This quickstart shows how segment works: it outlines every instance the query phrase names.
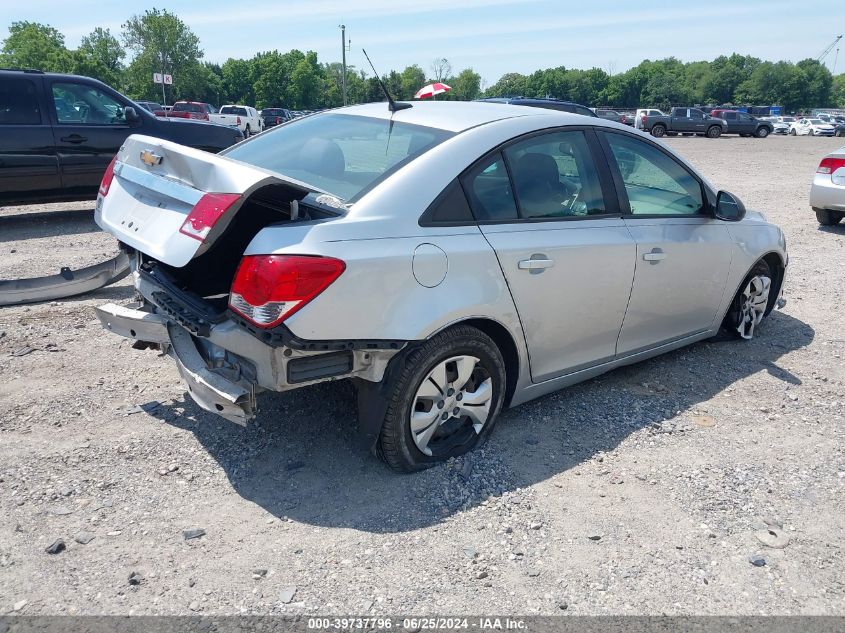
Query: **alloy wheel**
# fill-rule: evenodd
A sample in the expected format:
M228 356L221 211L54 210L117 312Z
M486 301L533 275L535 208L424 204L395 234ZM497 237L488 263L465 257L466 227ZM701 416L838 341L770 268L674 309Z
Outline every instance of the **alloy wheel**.
M442 361L433 368L419 386L412 404L409 421L412 438L416 446L421 452L430 457L448 453L456 446L472 441L481 432L488 420L493 399L493 387L491 375L483 366L479 358L472 356L455 356Z
M740 336L745 339L752 339L757 325L763 320L768 304L771 285L771 278L763 275L756 275L750 279L740 297L740 311L737 329Z

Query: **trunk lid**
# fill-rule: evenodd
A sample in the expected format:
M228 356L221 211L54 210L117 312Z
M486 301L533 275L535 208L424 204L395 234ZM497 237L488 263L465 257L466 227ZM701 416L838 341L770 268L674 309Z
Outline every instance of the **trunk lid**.
M124 243L170 266L181 267L208 250L216 239L220 237L250 196L259 190L271 191L274 185L282 185L292 198L300 198L317 190L297 180L224 157L149 136L133 135L128 138L117 154L114 166L114 178L105 196L99 194L94 217L98 225ZM206 193L239 194L239 198L217 221L203 241L179 232L190 213Z

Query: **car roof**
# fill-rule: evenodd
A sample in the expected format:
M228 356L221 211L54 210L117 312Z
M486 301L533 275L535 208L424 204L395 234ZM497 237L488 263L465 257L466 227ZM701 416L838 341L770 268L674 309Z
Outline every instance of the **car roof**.
M509 118L532 116L555 117L555 122L550 125L562 125L583 123L585 115L581 115L542 108L537 108L493 102L474 101L470 102L458 101L414 101L412 107L391 113L386 102L352 106L336 109L324 114L338 113L377 118L441 129L454 132L461 132L471 128Z

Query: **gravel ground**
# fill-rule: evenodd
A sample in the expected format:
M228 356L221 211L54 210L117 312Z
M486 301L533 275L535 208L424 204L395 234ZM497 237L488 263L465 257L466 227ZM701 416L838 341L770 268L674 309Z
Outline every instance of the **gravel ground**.
M446 613L699 614L845 614L845 460L843 434L845 403L845 342L841 314L845 276L845 226L820 230L807 204L809 183L820 158L842 143L838 138L669 139L715 183L740 195L749 207L766 211L787 233L791 259L786 288L787 308L769 319L753 342L705 342L602 377L505 412L489 444L465 458L411 477L392 474L357 444L352 388L342 382L264 398L258 421L245 430L201 411L187 399L172 362L105 333L94 320L93 305L132 298L128 280L86 297L0 311L0 612L28 614ZM85 265L113 252L113 241L94 230L88 211L13 219L8 209L0 209L0 277L54 272L62 265ZM65 550L51 555L44 550L61 538Z

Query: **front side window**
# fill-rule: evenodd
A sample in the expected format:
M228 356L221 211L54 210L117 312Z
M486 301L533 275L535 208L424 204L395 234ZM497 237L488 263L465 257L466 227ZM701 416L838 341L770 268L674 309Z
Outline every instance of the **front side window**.
M692 109L690 110L689 111L689 118L694 119L703 119L704 115L703 111Z
M342 114L326 114L318 116L303 118L285 126L279 126L246 142L238 144L223 152L227 157L283 174L328 192L346 202L351 202L390 175L393 171L451 137L454 133L444 130L382 119Z
M52 91L57 117L59 124L80 125L126 125L123 105L107 94L93 86L82 84L57 82L52 84Z
M585 135L582 131L553 132L533 137L509 146L504 153L512 174L515 192L522 218L556 218L604 214L605 210L599 178Z
M37 125L41 123L41 115L35 86L32 81L20 78L1 78L0 83L0 125Z
M621 173L631 212L634 216L643 215L695 215L701 213L704 208L704 199L701 185L690 173L675 160L657 148L644 141L622 134L607 133L606 138Z

